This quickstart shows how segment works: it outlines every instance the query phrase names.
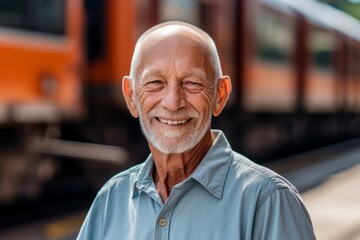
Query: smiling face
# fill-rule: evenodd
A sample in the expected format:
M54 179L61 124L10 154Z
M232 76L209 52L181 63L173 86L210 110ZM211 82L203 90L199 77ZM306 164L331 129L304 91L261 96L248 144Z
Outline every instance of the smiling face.
M140 123L145 136L152 145L163 153L179 153L184 152L194 147L204 136L206 132L210 130L210 120L212 113L212 103L214 96L214 81L210 73L206 55L198 44L178 36L173 36L155 45L151 45L149 50L144 50L142 61L138 75L138 80L135 84L135 102L139 111Z
M218 113L215 75L212 60L209 52L203 41L187 32L171 32L164 34L155 34L147 39L143 44L139 56L139 63L136 70L136 76L131 85L129 78L124 78L123 91L132 115L140 118L140 123L144 134L151 145L161 152L166 153L182 153L191 149L201 142L206 142L206 138L211 138L210 129L211 116Z

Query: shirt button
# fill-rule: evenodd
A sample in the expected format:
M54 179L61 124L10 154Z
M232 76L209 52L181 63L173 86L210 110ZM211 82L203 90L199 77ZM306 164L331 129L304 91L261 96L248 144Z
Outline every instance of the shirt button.
M164 227L167 223L166 219L165 218L161 218L159 221L159 225L162 227Z

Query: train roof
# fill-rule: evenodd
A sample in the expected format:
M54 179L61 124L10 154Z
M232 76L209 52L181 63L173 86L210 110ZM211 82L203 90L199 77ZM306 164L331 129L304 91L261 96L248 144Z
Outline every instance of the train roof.
M282 13L294 14L294 13L293 9L289 6L285 4L278 0L257 0L262 4L268 6L269 6L274 9L274 8L279 11L284 12Z
M326 4L322 3L312 0L275 0L281 2L292 8L295 11L306 17L308 19L315 23L325 27L330 28L336 31L346 35L360 42L360 21L349 15Z

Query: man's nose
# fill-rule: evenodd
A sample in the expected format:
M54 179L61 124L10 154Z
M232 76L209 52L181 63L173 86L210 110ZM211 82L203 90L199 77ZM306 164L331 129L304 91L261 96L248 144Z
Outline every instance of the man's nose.
M162 99L162 106L167 109L171 111L175 111L181 108L185 107L186 103L184 90L178 82L170 82L172 83L168 83L166 87L166 91L164 91L164 95Z

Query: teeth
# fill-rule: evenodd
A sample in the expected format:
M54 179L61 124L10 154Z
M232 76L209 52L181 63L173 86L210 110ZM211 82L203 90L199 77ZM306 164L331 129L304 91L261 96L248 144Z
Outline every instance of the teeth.
M159 120L163 123L170 125L177 125L186 123L186 120L175 121L163 119L159 118Z

